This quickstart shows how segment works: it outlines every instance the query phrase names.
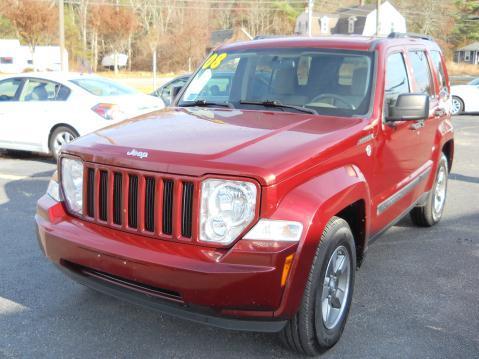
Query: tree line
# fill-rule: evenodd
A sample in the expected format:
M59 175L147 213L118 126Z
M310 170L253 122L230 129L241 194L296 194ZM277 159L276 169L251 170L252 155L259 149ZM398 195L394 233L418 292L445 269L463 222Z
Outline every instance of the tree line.
M165 72L184 70L196 66L204 57L207 50L213 45L210 37L212 31L224 29L241 29L243 33L251 36L271 34L289 35L293 33L296 18L305 8L307 1L298 0L65 0L65 31L66 45L71 61L78 66L90 67L96 72L101 56L125 52L129 56L128 66L130 70L151 70L152 57L156 58L159 70ZM391 2L407 18L408 30L433 35L449 56L455 47L479 39L479 0L397 0ZM0 38L18 38L33 49L38 45L58 44L58 8L55 0L1 0L0 5ZM333 12L339 8L349 7L369 1L347 0L340 1L326 0L316 0L314 10L320 12Z

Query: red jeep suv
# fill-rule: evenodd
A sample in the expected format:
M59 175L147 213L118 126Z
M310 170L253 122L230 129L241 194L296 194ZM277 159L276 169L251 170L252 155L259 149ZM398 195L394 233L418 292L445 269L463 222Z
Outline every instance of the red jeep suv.
M280 332L285 343L295 350L314 356L336 344L344 328L352 300L355 274L371 242L408 213L418 226L431 226L440 221L446 198L447 181L454 153L449 82L441 50L431 39L417 35L393 34L387 38L365 37L275 38L226 45L214 51L179 92L171 108L134 118L85 136L64 147L46 195L39 200L36 218L40 244L46 256L73 279L94 289L186 319L228 329L271 332Z

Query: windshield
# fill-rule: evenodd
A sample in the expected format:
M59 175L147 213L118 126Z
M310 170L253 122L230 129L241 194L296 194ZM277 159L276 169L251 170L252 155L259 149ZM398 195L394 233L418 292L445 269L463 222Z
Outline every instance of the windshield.
M80 79L69 80L73 83L94 95L103 97L108 96L129 95L139 93L133 89L114 82L106 79L98 78L78 78Z
M479 84L479 78L477 78L473 80L468 83L469 85L478 86Z
M214 105L238 108L257 109L265 107L271 110L296 112L294 107L310 109L320 114L344 116L354 116L366 114L369 108L373 67L373 54L368 52L333 50L288 48L290 49L258 49L230 52L213 53L198 71L178 102L178 106L207 105ZM277 105L290 105L282 107Z

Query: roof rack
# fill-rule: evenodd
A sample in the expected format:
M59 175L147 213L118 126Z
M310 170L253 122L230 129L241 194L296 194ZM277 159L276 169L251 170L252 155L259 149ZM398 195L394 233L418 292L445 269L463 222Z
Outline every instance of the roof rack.
M414 38L426 40L431 41L433 41L433 38L431 36L423 34L415 33L411 33L409 32L405 33L395 32L391 32L388 36L388 38Z

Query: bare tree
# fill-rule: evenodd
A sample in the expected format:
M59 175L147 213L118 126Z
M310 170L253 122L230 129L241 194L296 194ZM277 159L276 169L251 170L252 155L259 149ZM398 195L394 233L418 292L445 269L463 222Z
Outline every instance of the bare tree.
M85 56L87 52L87 39L88 17L88 12L89 10L90 0L78 0L78 4L77 11L79 19L79 22L78 20L81 36L81 40L83 55Z
M97 15L93 17L92 21L95 25L96 32L108 43L110 48L113 52L115 61L114 66L115 73L118 73L118 52L124 49L125 46L128 39L135 30L137 26L137 21L135 13L131 8L123 7L115 7L108 5L99 5L97 9Z

